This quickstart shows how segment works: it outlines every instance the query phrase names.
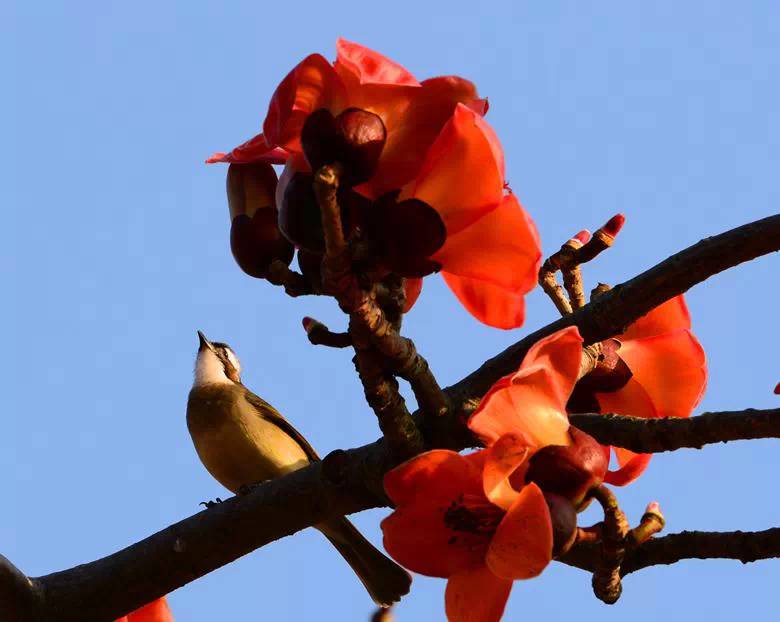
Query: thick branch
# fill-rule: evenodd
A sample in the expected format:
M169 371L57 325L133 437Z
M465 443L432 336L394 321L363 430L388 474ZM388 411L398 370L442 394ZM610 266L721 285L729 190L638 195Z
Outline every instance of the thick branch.
M653 538L638 546L627 550L620 569L623 576L653 565L667 565L688 559L735 559L744 563L780 557L780 528L773 528L764 531L756 532L711 532L689 531ZM599 553L597 546L590 543L576 546L559 561L592 572L597 562Z
M570 420L572 424L593 436L603 444L619 446L640 453L655 453L676 450L682 448L701 448L705 445L714 443L763 438L780 438L780 409L770 409L764 410L748 409L743 411L711 412L686 419L672 418L650 419L617 415L581 414L571 415Z
M38 595L39 617L22 619L55 621L111 620L208 573L265 544L333 516L351 513L385 504L381 489L381 475L394 464L383 440L354 450L336 452L321 462L260 486L244 497L235 498L178 523L107 558L32 580L33 589L21 593ZM609 338L657 305L726 268L780 248L780 216L773 216L702 241L600 297L576 312L533 333L482 365L479 369L446 391L453 405L447 416L435 418L438 424L427 440L429 445L459 449L475 444L463 422L494 381L516 369L528 349L539 339L574 323L589 343ZM672 563L686 557L727 557L747 561L780 555L780 528L756 534L680 534L653 539L627 554L622 567L626 573L657 563ZM11 585L20 576L18 572L0 573L0 605L4 612L19 604ZM587 547L576 547L564 561L587 568L587 557L578 558Z

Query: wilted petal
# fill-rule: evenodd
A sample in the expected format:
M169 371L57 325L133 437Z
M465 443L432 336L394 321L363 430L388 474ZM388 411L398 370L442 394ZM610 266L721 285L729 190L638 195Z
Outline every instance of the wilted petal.
M682 329L691 329L691 318L683 295L679 295L658 306L629 326L625 333L617 337L622 341L653 336Z
M428 152L416 180L402 191L400 199L418 198L437 209L442 217L449 235L454 235L498 206L503 198L504 172L504 161L502 149L494 131L481 116L462 104L458 104L450 121L445 125Z
M235 148L228 153L220 152L215 153L206 160L206 164L217 163L242 163L265 162L272 164L284 164L288 157L288 153L283 149L273 146L269 146L265 139L264 135L261 133Z
M487 282L518 294L525 294L536 286L541 258L541 245L535 225L513 194L504 196L499 206L455 235L449 234L443 247L431 258L442 265L443 270L451 274Z
M336 67L348 70L359 80L360 84L417 86L421 86L413 75L400 65L375 51L361 45L339 37L336 44L337 52Z
M552 558L553 538L552 525L548 507L543 494L536 484L530 483L524 487L496 530L487 553L486 560L489 569L498 576L508 579L529 579L539 575L550 562Z
M576 327L569 327L540 340L530 349L516 373L505 377L495 384L482 400L479 407L469 421L468 426L488 447L505 434L522 433L539 448L548 445L568 445L570 441L568 419L565 408L569 396L578 376L582 352L582 340Z
M319 54L312 54L299 63L283 80L273 94L263 128L266 140L269 144L281 147L291 152L301 153L300 135L303 124L310 113L321 108L328 108L344 99L344 87L330 63Z

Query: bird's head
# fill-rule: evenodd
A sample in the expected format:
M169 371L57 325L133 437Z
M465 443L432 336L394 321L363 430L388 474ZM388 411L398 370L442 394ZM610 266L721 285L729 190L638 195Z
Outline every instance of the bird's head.
M199 386L211 384L225 384L240 383L240 376L241 368L240 363L232 349L227 344L209 341L202 332L198 330L198 335L200 342L195 364L194 385Z

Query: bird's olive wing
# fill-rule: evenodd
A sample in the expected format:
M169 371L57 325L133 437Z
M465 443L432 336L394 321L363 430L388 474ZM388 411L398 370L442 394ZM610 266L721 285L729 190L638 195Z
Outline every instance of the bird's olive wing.
M259 416L276 425L294 439L303 450L308 458L312 461L319 461L320 459L317 453L302 434L289 422L272 406L264 400L247 389L245 395L246 400L257 410Z

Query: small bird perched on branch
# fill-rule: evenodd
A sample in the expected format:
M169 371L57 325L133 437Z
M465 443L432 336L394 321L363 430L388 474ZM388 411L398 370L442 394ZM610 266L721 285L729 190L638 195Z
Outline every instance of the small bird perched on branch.
M210 341L198 330L200 344L196 359L194 383L189 395L187 409L187 425L200 460L215 479L236 494L241 489L304 467L320 458L307 440L274 408L243 385L240 378L241 366L233 350L225 344ZM324 534L349 564L377 604L386 607L397 601L409 591L411 579L407 572L377 549L343 516L314 526Z

